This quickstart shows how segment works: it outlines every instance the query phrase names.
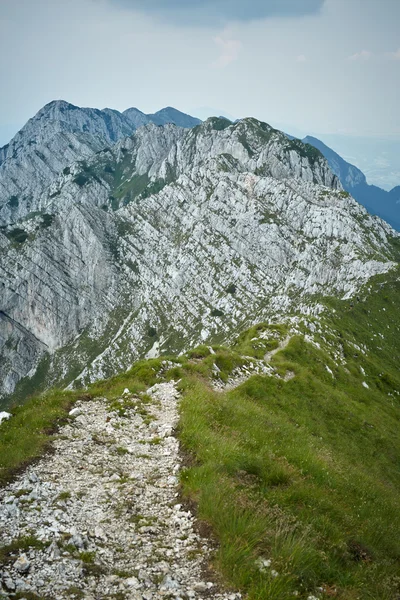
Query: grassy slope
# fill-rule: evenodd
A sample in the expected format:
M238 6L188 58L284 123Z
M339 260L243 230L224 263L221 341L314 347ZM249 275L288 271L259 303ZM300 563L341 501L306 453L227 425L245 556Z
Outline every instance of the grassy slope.
M305 598L312 594L322 598L394 600L400 593L398 573L400 552L399 533L400 443L398 433L400 380L398 371L400 344L397 309L399 293L398 273L375 279L372 291L354 302L332 301L314 336L320 348L306 342L302 336L293 337L286 349L273 356L272 362L282 375L290 371L296 374L290 381L255 375L232 392L222 393L211 390L209 382L214 362L221 370L221 378L226 380L233 368L246 362L241 355L260 357L286 335L286 327L270 327L271 339L255 340L261 329L254 328L240 337L232 350L216 347L213 356L205 346L174 361L176 365L161 375L162 358L138 363L129 372L92 386L87 392L89 396L105 396L114 402L126 387L142 395L148 386L164 377L181 379L180 386L183 394L179 436L193 463L182 475L182 493L197 502L200 516L211 524L221 544L214 562L228 582L248 593L250 598L268 599ZM0 451L0 479L5 482L23 464L43 452L50 438L48 432L82 392L64 393L55 391L31 400L15 411L12 419L1 426ZM258 557L272 560L271 566L261 572L257 564ZM111 407L123 410L116 400Z
M183 381L184 397L182 406L181 437L186 448L194 455L196 462L183 476L184 492L199 502L199 515L212 524L221 543L216 565L231 583L247 591L250 598L287 599L297 592L300 599L312 594L327 598L392 600L399 595L400 521L400 474L399 401L400 381L398 370L400 347L398 312L399 283L395 274L382 288L378 278L369 297L359 302L331 302L336 312L324 318L324 330L320 350L300 337L293 338L287 348L272 359L282 374L289 370L297 374L290 382L256 375L228 394L212 392L204 381L194 378ZM258 557L272 560L271 566L261 573L256 563ZM341 345L343 350L343 364L336 364L331 357ZM351 344L367 346L365 355ZM248 335L243 341L248 353L250 340ZM271 569L280 573L275 578Z

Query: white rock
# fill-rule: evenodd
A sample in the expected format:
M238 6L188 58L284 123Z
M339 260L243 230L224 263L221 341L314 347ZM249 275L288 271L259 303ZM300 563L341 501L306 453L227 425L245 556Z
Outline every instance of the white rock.
M353 198L343 198L341 186L323 158L311 162L291 147L287 138L248 118L218 132L209 121L193 132L169 124L162 128L150 124L101 153L93 154L133 130L122 114L80 109L59 101L43 108L0 154L0 222L23 228L29 236L20 253L0 230L3 275L2 302L8 310L0 325L3 342L0 360L0 394L11 394L20 378L33 374L42 357L73 343L74 363L83 367L75 383L85 383L125 369L148 352L148 323L166 323L158 334L165 341L173 332L182 350L217 333L213 309L218 308L226 315L220 320L218 334L229 338L239 322L266 319L294 308L304 313L316 310L301 299L318 292L351 297L371 276L391 269L389 237L395 234L387 224L369 215ZM145 193L140 205L145 218L138 217L136 202L131 202L114 212L110 199L115 191L105 168L124 169L125 182L147 175L154 183L171 177L175 180L155 194ZM101 339L104 349L96 358L87 360L86 338ZM71 367L70 360L54 361L53 379L68 377ZM15 289L29 289L31 298L41 298L40 305L15 294ZM74 180L84 172L97 174L81 186ZM121 322L110 327L110 315L121 314ZM43 213L55 216L47 226L43 221ZM235 281L236 294L225 294L228 287ZM18 206L10 207L9 199L18 196ZM83 166L76 159L86 159L88 171ZM68 164L69 174L61 172Z
M22 554L14 563L13 565L16 570L20 573L26 573L29 571L30 567L30 563L26 555Z
M0 414L0 424L4 421L9 420L11 418L12 414L5 411L1 411Z
M272 577L274 577L274 578L279 576L279 573L275 570L272 569L270 572Z
M126 578L124 582L126 586L134 589L138 589L142 586L141 585L139 581L136 577L132 576L133 577Z
M69 411L69 416L73 417L77 417L81 415L82 413L82 409L77 407Z

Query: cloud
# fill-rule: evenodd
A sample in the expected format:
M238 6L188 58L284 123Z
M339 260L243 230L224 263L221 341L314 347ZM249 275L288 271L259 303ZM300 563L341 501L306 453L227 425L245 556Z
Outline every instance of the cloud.
M239 54L242 44L239 40L229 39L225 39L220 36L214 37L214 41L220 49L220 55L217 60L212 65L217 68L224 68L235 60L236 60Z
M109 0L107 1L122 8L143 12L174 23L204 26L215 26L219 27L223 24L234 21L248 21L262 19L270 17L300 17L318 13L326 0L246 0L195 0L147 0Z
M356 53L348 57L348 60L353 61L365 61L369 60L372 57L373 53L367 50L363 50L361 51Z
M295 57L297 58L295 59L297 63L302 63L307 61L307 59L305 55L303 54L301 54Z
M400 48L398 48L397 51L393 52L386 53L386 57L391 60L400 60Z

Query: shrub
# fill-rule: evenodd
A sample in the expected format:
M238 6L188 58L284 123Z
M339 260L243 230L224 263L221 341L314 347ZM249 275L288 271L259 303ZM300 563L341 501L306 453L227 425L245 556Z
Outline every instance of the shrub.
M8 203L9 205L10 206L14 208L18 207L19 203L18 197L14 195L12 196L11 196Z
M54 215L45 213L42 217L42 226L43 228L47 228L50 227L53 222L55 217Z
M73 180L78 186L83 187L89 180L89 178L82 173L80 173L76 175Z
M7 235L10 240L16 243L21 244L27 240L28 238L28 233L24 230L20 228L15 228L8 232L7 231Z

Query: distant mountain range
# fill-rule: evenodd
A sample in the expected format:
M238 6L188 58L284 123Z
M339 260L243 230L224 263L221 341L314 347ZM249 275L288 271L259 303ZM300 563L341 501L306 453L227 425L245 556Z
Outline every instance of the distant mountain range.
M307 136L302 141L311 145L318 149L326 158L332 170L339 178L345 190L349 192L359 203L366 207L371 214L376 214L385 220L396 229L400 231L400 185L395 187L391 191L387 191L375 185L369 185L363 172L353 165L347 162L338 154L326 145L320 140L311 136Z

